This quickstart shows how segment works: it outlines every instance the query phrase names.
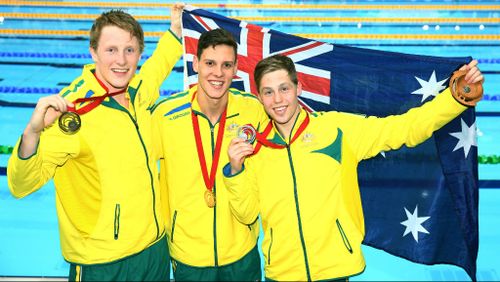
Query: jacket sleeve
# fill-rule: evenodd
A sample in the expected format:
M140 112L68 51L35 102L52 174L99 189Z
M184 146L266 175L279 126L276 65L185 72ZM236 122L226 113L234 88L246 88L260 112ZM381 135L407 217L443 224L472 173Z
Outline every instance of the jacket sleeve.
M444 92L436 96L433 100L426 103L419 107L414 108L403 114L390 116L383 118L348 115L338 118L341 126L349 128L346 135L346 140L355 153L358 161L372 157L383 151L400 148L403 145L413 147L425 141L436 131L466 110L467 108L459 103L453 98L448 88Z
M247 166L251 167L251 161L249 165L243 166L241 171L237 174L231 176L230 169L230 165L229 163L223 168L224 182L228 192L229 205L232 213L241 223L248 225L254 223L259 213L259 209L258 190L256 182L252 172ZM244 163L247 164L249 159Z
M140 75L150 81L159 89L163 82L168 76L183 53L182 43L169 29L160 39L156 48L151 57L145 61L140 70ZM148 97L151 105L159 98L159 91L155 91L146 93L152 97Z
M21 198L34 192L40 188L49 180L53 177L57 168L65 164L69 158L75 157L78 153L78 146L75 142L77 138L77 134L73 135L66 135L59 131L58 125L53 125L42 133L36 152L31 156L27 158L21 158L18 153L19 147L22 141L22 136L18 141L9 160L7 170L8 186L13 196L17 198Z

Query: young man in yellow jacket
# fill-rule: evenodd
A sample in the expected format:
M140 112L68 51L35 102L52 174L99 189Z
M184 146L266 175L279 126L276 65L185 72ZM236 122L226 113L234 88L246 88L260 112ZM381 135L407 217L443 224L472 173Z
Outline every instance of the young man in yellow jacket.
M172 259L175 281L253 281L261 279L261 267L257 244L258 229L257 216L243 225L232 214L229 207L227 191L222 180L221 165L228 162L226 151L229 143L238 133L238 128L245 124L251 124L257 128L268 120L264 110L255 96L229 87L237 70L237 44L230 33L221 29L215 29L202 34L198 42L197 55L194 59L193 68L198 74L198 84L186 91L175 94L158 102L153 112L154 122L157 127L158 140L153 143L159 145L160 171L160 181L162 192L168 194L161 199L168 201L166 211L168 241Z
M366 117L337 112L308 113L300 107L297 97L301 94L301 86L292 60L282 55L275 55L259 62L255 70L255 78L259 93L258 97L272 121L264 134L261 149L250 158L245 158L254 153L254 147L241 138L234 138L228 149L230 163L224 167L224 180L228 189L230 205L236 217L243 223L251 222L260 213L264 231L262 250L265 257L265 273L268 280L302 281L342 279L361 273L366 266L360 247L364 236L364 222L357 180L357 166L360 161L376 155L381 151L400 148L403 144L413 147L430 137L432 133L456 117L467 108L455 100L448 89L431 101L402 115L383 118ZM476 66L477 61L473 61L462 69L468 69L466 77L468 83L482 82L483 76Z
M63 256L70 264L69 281L143 281L147 280L166 281L170 279L169 266L169 256L165 235L165 223L162 214L156 163L152 158L151 109L159 95L159 88L182 54L180 17L184 4L175 4L171 10L171 29L162 36L154 53L143 65L140 72L135 74L144 46L144 34L140 25L131 15L119 10L106 11L96 19L90 31L90 52L95 63L84 66L82 74L57 95L44 97L38 101L33 114L11 156L8 167L8 181L11 192L16 197L21 198L37 190L53 177L56 191L56 202Z

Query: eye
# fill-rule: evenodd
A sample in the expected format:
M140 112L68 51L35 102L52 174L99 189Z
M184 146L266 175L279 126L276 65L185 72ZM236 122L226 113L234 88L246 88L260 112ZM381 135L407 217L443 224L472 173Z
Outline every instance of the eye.
M212 61L206 61L205 64L210 67L214 66L214 62Z
M228 69L232 68L234 64L229 62L227 62L223 64L224 68Z
M109 48L105 49L105 52L110 53L114 53L115 51L115 49L113 48Z
M280 92L285 93L287 93L289 91L289 87L287 86L282 87L280 88Z
M130 47L126 49L126 52L130 54L135 53L135 49L131 47Z
M264 96L271 96L272 95L272 91L268 90L264 90L263 93Z

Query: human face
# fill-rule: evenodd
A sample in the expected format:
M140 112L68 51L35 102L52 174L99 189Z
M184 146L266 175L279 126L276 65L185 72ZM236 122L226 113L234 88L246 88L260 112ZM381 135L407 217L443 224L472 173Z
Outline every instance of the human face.
M212 99L220 100L222 98L226 97L226 94L231 84L233 77L236 73L237 69L237 65L234 50L231 46L225 45L217 45L215 46L204 49L200 58L195 57L193 61L193 68L198 74L198 93Z
M139 44L137 38L132 36L129 32L115 26L105 26L102 30L97 46L97 50L90 48L91 54L96 66L95 73L97 77L108 89L110 93L122 90L126 87L136 72L138 62L141 56Z
M274 121L283 137L288 138L291 132L293 125L300 110L298 98L302 90L300 82L296 85L292 82L286 70L281 69L264 74L261 79L259 93L258 97L267 113Z

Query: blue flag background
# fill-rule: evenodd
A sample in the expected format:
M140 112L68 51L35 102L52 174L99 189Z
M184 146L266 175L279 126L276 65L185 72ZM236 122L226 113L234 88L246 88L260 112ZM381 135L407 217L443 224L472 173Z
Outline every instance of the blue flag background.
M476 281L476 263L478 248L478 177L475 111L472 107L438 131L429 140L414 148L404 147L396 151L383 152L374 158L361 162L358 171L366 228L365 244L412 261L425 264L443 263L456 265L464 269L472 279ZM196 52L197 40L203 31L220 27L232 32L238 44L238 72L232 86L242 90L255 93L253 70L257 62L267 56L279 53L288 55L295 63L305 91L301 98L302 106L315 111L327 111L334 110L382 117L387 115L400 114L429 100L447 87L449 78L454 71L472 59L468 57L453 58L422 56L357 48L343 45L319 42L267 29L188 6L183 15L183 31L185 51L185 86L195 84L197 79L192 67L192 59Z

